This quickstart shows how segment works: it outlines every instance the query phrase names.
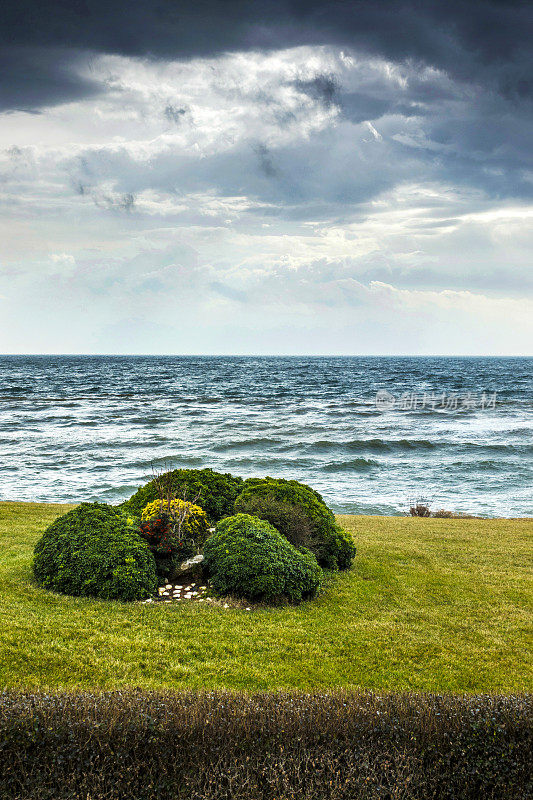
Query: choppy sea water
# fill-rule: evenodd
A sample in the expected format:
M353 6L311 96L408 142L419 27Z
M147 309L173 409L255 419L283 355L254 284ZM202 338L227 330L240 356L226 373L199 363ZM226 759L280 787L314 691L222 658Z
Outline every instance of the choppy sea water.
M164 466L198 468L206 466L247 477L267 475L298 478L318 489L337 512L391 514L407 511L409 498L430 498L434 510L441 508L486 516L533 516L532 358L364 357L264 357L8 356L0 358L0 498L43 501L119 500L127 497L157 469Z

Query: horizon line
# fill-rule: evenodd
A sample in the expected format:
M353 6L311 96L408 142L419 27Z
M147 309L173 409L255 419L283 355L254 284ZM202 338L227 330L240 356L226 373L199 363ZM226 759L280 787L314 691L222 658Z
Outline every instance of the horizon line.
M350 354L328 353L324 354L308 353L261 353L257 354L251 353L110 353L100 352L96 353L58 352L42 353L27 352L23 353L0 353L0 358L31 357L113 357L120 358L127 357L150 358L489 358L493 359L504 358L533 358L533 354L466 354L432 353L427 354L411 353L392 354L388 353L356 353Z

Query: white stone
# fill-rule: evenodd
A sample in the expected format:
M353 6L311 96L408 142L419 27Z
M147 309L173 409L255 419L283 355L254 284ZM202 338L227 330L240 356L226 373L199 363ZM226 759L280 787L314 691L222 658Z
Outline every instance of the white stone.
M184 572L190 568L199 564L203 562L204 558L203 554L199 554L183 562L180 566L180 570Z

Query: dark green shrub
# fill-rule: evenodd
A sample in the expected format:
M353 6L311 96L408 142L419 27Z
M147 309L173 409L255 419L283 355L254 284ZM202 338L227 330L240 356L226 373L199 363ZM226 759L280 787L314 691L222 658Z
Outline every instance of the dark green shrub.
M324 502L320 494L306 485L294 480L276 479L268 477L264 479L254 479L247 481L243 490L235 502L235 511L255 515L270 522L293 544L299 546L302 542L314 553L320 565L332 569L338 568L343 569L350 566L356 551L352 539L336 522L333 514Z
M199 470L178 469L170 471L140 487L134 495L119 507L132 513L140 515L147 504L160 498L158 483L169 481L174 496L198 504L205 512L210 522L214 523L225 516L233 515L233 505L236 498L243 488L244 483L242 479L228 473L222 474L207 468Z
M262 484L267 480L272 481L278 481L291 483L304 488L316 498L321 503L325 505L325 502L322 495L318 491L306 484L295 480L288 481L285 479L277 479L267 476L263 478L249 478L244 480L243 485L243 489L252 486Z
M319 548L320 537L312 520L302 507L286 501L278 500L272 497L250 496L242 504L243 512L267 521L286 537L296 547L305 547L314 553Z
M314 595L320 586L321 571L315 558L308 550L295 548L268 522L246 514L238 514L218 522L215 533L207 539L204 548L204 565L210 577L212 587L219 594L230 594L257 600L269 600L286 597L295 602Z
M156 572L154 558L134 527L129 526L126 518L113 507L96 503L84 503L54 521L46 530L36 546L33 567L35 576L39 584L50 590L76 596L92 596L106 599L137 600L150 596L157 588Z

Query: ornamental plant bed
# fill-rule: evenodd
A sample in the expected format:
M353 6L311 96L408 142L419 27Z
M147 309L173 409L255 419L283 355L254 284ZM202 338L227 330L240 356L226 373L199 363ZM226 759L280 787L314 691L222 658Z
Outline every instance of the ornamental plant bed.
M209 581L215 594L258 603L302 602L317 596L324 578L323 569L343 571L351 566L356 550L352 536L340 527L319 493L299 481L271 478L243 480L205 470L197 473L205 483L197 483L197 495L187 500L187 487L182 489L184 496L178 497L177 471L162 472L126 502L117 507L104 503L83 503L56 520L44 531L34 550L33 572L36 580L42 587L66 594L127 601L158 601L199 599L197 592L182 591L185 584ZM196 502L202 494L204 504L224 515L211 527L206 512ZM218 501L223 490L226 494L222 506ZM139 513L138 503L146 501ZM156 591L161 584L168 588Z

